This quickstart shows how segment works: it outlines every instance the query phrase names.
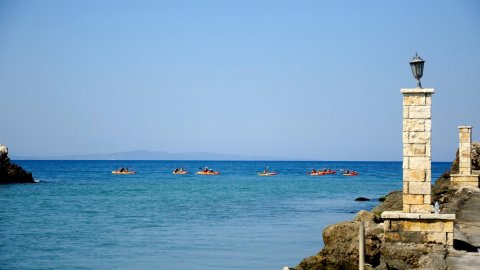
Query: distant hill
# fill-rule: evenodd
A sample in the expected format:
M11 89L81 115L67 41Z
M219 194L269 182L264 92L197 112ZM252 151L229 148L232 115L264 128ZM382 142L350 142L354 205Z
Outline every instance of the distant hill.
M12 160L283 160L278 158L266 156L247 156L223 154L215 153L201 152L172 153L160 151L153 151L137 150L135 151L131 151L111 153L101 154L71 155L43 156L18 156L12 155Z

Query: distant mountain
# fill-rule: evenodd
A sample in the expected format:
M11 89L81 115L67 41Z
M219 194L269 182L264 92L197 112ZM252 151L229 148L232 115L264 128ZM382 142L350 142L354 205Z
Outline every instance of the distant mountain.
M18 156L12 155L12 160L283 160L278 158L266 156L247 156L223 154L215 153L201 152L172 153L160 151L153 151L137 150L135 151L130 151L113 153L99 154L73 155L42 156Z

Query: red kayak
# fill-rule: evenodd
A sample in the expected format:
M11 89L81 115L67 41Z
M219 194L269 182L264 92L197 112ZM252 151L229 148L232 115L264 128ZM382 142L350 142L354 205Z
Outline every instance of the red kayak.
M332 174L336 174L336 171L332 170L330 171L322 171L312 172L308 173L309 175L314 176L329 175Z
M347 173L343 173L343 176L356 176L359 174L357 172L351 171Z

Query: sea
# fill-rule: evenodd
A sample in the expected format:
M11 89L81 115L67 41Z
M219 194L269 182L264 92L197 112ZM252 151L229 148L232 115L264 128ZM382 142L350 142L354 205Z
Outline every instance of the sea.
M297 161L36 161L20 160L15 162L31 172L41 183L0 185L0 269L191 269L195 270L264 269L280 270L285 266L295 267L303 258L316 254L323 246L322 233L326 226L342 221L352 220L357 212L363 209L370 210L378 204L378 198L402 187L402 162L329 162ZM310 176L306 173L314 168L348 169L358 171L359 176L349 177L341 175ZM451 166L450 162L433 162L432 167L432 179L436 179ZM138 173L132 175L113 175L111 171L125 166ZM222 173L219 175L196 175L195 172L206 166ZM267 166L272 171L278 172L277 176L263 177L257 175ZM191 173L185 175L172 175L172 170L181 166ZM366 202L354 201L358 197L371 198Z

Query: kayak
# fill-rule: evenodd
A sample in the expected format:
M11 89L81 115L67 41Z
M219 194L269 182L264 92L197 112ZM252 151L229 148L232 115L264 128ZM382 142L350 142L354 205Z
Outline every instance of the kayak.
M326 171L328 172L318 171L320 172L316 172L314 173L310 172L309 175L313 176L328 175L332 174L336 174L336 171Z
M356 172L352 172L348 173L344 173L343 176L356 176L359 174Z
M177 174L181 175L188 174L188 172L186 171L179 171L175 172L172 172L172 174Z
M262 172L257 174L260 176L273 176L277 175L277 172Z
M133 171L122 171L124 172L118 171L112 171L112 174L134 174L137 172Z
M215 172L217 171L212 172L208 172L200 171L195 174L206 175L218 175L221 173L219 172Z

